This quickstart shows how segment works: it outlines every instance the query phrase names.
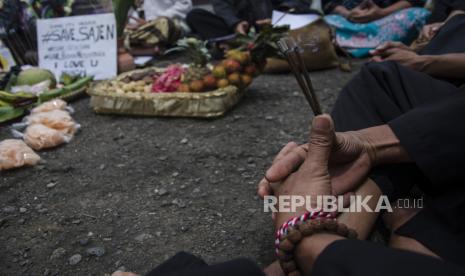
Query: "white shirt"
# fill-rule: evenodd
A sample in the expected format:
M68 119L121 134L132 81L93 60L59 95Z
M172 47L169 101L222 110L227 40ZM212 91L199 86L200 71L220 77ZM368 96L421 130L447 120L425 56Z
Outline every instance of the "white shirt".
M143 8L145 13L145 20L154 20L159 17L164 16L173 19L184 20L187 14L192 8L192 0L145 0L143 4Z

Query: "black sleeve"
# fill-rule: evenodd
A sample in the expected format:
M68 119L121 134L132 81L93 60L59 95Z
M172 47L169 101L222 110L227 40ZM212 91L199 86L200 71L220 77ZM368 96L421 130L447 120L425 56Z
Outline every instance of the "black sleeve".
M214 11L216 15L220 16L225 21L228 26L232 28L236 24L242 20L238 17L238 12L234 4L234 0L212 0L211 3L213 6Z
M343 5L342 0L322 0L322 4L323 12L326 14L330 14L334 9L336 7L340 5Z
M462 184L461 180L465 179L465 129L463 123L465 116L465 91L460 91L453 95L432 104L416 108L410 111L388 123L398 138L403 146L420 169L431 181L436 189L442 190L452 186Z
M465 1L463 0L449 0L445 2L450 2L449 4L451 9L454 10L460 10L465 11Z
M413 7L424 7L426 2L425 0L403 0L409 2L412 6Z
M435 258L407 251L389 248L371 242L358 240L341 240L332 243L325 249L316 260L312 272L312 276L370 276L374 275L381 276L409 276L414 275L431 276L444 275L455 276L464 275L465 271L462 267L451 264Z

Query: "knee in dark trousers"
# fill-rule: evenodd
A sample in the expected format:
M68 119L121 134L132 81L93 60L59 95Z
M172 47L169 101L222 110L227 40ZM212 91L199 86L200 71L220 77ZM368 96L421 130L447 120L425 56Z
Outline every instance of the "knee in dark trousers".
M207 40L209 39L223 37L233 33L233 31L225 22L222 18L206 10L200 9L194 9L187 14L186 21L189 26L195 34L199 35L202 39Z

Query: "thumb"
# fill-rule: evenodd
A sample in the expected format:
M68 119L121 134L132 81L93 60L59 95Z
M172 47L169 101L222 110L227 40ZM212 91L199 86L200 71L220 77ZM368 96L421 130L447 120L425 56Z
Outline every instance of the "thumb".
M310 139L308 148L307 159L312 163L320 164L326 166L328 162L331 152L335 135L334 124L331 117L327 114L317 116L313 119L312 126L310 133Z

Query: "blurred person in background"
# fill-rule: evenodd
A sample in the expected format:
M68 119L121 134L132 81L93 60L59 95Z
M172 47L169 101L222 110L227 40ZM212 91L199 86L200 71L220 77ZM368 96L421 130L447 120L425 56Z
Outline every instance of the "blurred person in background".
M191 29L196 34L202 39L206 40L227 37L233 37L235 33L246 34L252 26L259 28L262 26L271 24L272 4L270 0L257 1L247 0L212 0L211 3L213 6L214 13L201 9L193 9L187 16L187 22Z
M428 10L423 7L426 1L422 0L323 0L322 3L325 14L329 14L325 17L326 22L336 29L336 38L339 45L344 48L355 57L367 57L370 51L385 42L390 41L398 41L406 43L411 43L425 24L430 14Z

